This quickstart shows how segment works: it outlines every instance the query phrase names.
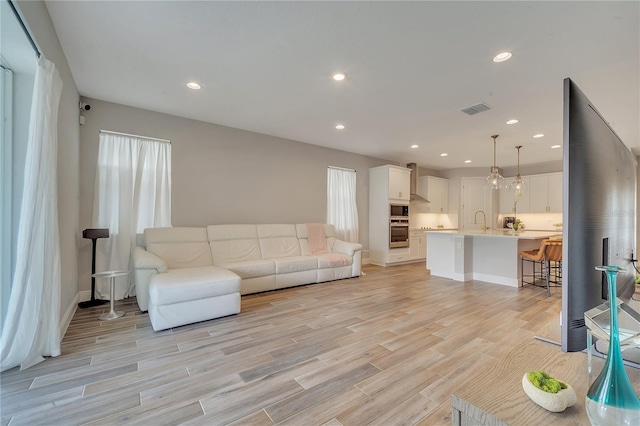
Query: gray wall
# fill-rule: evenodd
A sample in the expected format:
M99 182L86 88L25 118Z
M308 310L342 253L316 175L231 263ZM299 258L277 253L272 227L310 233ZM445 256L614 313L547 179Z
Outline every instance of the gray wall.
M94 192L94 186L100 129L172 140L172 226L204 226L210 224L249 223L298 223L326 221L326 192L327 166L334 166L355 169L357 174L357 204L359 216L359 241L368 248L368 168L390 163L384 160L203 122L87 98L82 100L92 105L90 111L83 112L87 124L80 126L80 230L91 226ZM80 289L88 289L90 280L91 250L90 244L83 244L80 251L79 266Z
M78 224L79 202L79 136L78 113L79 94L44 2L38 1L19 1L18 5L31 32L45 57L55 63L64 84L59 107L58 128L58 206L61 257L61 273L62 279L60 316L70 313L78 290L78 278L77 273L79 230Z

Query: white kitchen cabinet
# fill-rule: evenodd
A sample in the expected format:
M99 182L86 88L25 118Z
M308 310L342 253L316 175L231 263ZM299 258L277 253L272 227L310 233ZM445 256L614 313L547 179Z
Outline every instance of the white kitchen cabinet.
M562 213L563 201L563 177L562 173L555 173L549 175L549 198L549 211L555 213Z
M391 165L386 165L369 169L369 262L376 265L385 266L396 263L410 262L410 247L390 248L390 204L409 206L410 178L410 169ZM408 231L408 216L407 219L406 217Z
M419 183L426 182L426 195L422 195L430 202L426 206L426 213L447 213L448 209L448 179L441 178L430 176L424 176L425 180Z
M522 197L518 200L514 210L515 197L514 192L510 187L501 189L499 191L499 213L505 215L509 215L530 213L530 196L531 190L530 177L523 175L522 180L524 181L526 190L524 192ZM505 179L510 185L515 179L515 177Z
M461 225L461 229L466 231L473 230L480 230L483 223L483 216L481 212L476 215L476 212L482 211L486 217L486 226L492 229L498 225L497 223L499 192L498 190L488 189L484 186L486 178L482 177L474 178L467 178L465 177L461 179L461 192L462 196L461 211L462 220L460 221Z
M386 166L388 171L388 199L394 199L408 201L410 200L410 184L411 170L406 168L391 166Z
M530 213L562 213L562 173L552 173L550 174L545 174L529 176L530 183L529 187L530 197Z
M415 231L410 231L410 260L426 259L427 246L426 241L426 236L424 231L417 231L413 230Z

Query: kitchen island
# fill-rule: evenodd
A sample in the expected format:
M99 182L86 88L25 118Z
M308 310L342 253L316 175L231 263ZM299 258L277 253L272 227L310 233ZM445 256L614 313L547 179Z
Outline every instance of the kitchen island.
M542 240L554 237L560 237L561 233L554 231L524 231L517 233L510 230L488 230L484 231L426 231L428 249L427 254L426 267L431 271L431 275L444 277L463 282L474 280L515 287L520 285L521 270L520 251L538 249ZM531 266L529 262L525 266L525 273L531 273Z

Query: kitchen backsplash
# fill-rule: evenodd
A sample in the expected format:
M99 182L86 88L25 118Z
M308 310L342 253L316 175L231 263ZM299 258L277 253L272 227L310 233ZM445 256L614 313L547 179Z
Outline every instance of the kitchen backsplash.
M425 213L410 213L410 223L409 221L410 228L427 228L436 229L441 228L450 229L454 229L458 228L458 214L447 214Z
M417 229L425 228L436 229L440 228L449 229L458 229L458 214L416 213L410 212L410 228ZM561 230L556 225L562 223L562 213L531 213L529 214L519 214L515 216L525 224L525 229L530 230ZM499 215L497 221L498 225L497 228L502 228L504 215Z
M531 213L527 214L519 214L515 216L525 224L524 229L529 230L558 230L562 228L555 225L562 223L562 213ZM499 215L498 222L502 228L504 215Z

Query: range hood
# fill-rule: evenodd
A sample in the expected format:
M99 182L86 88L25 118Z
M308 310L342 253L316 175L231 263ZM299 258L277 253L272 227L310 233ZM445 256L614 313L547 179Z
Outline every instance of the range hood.
M407 163L407 168L411 169L410 186L410 201L413 202L429 203L429 201L418 194L417 195L418 181L418 168L416 163Z

